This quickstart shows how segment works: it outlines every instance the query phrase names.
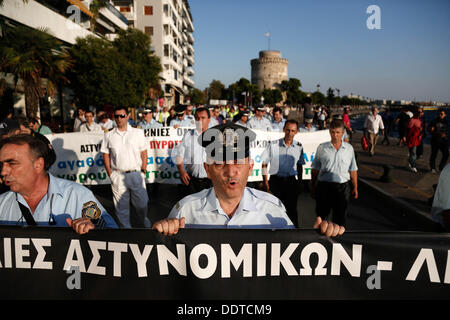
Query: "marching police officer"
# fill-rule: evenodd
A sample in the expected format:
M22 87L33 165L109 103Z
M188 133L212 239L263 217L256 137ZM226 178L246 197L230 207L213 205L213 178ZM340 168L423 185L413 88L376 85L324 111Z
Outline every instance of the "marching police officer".
M247 181L253 170L253 162L250 156L250 142L255 140L256 134L247 128L229 122L210 128L199 137L199 141L206 151L207 159L203 166L212 182L213 187L183 198L173 208L168 217L155 223L152 228L161 233L170 235L178 233L179 228L190 227L241 228L295 228L287 215L284 206L278 198L266 192L246 187ZM317 218L315 226L328 236L335 236L344 233L344 228Z

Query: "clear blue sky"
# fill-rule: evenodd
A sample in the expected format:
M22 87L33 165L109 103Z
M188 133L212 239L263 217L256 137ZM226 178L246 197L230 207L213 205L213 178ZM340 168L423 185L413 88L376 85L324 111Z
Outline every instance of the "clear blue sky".
M372 98L450 101L450 0L412 0L196 0L189 0L194 21L195 77L196 88L203 89L214 79L219 80L227 86L243 77L251 79L250 59L257 58L259 50L267 50L268 42L264 34L271 32L271 50L280 50L283 57L289 59L288 76L300 79L304 91L314 91L318 82L323 93L330 87L340 89L341 96L352 93ZM369 30L365 24L370 15L365 12L370 5L379 5L381 12L381 30Z

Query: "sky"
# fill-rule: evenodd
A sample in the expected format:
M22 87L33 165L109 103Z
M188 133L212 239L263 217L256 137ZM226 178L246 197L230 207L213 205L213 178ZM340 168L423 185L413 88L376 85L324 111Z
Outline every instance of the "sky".
M300 78L303 91L316 91L318 83L323 94L329 88L340 89L340 95L356 94L373 99L382 99L424 101L450 101L450 0L412 0L217 0L189 0L194 26L195 74L193 78L196 87L203 90L214 80L219 80L226 86L244 77L251 80L250 60L258 57L259 51L268 49L268 39L265 34L270 32L270 49L280 51L283 58L289 59L288 78ZM367 21L374 23L374 11L366 12L370 5L378 5L380 12L380 29L368 29Z

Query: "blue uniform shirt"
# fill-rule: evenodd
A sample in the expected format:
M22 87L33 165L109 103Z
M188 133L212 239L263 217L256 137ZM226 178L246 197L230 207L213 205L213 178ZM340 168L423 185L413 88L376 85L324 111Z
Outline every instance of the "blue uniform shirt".
M240 202L236 211L231 218L222 210L219 201L213 188L203 190L197 193L188 196L179 201L173 208L170 213L168 218L179 218L186 217L186 228L247 228L282 229L295 228L287 215L285 208L279 199L269 193L246 187Z
M281 132L283 131L284 125L286 121L286 119L283 119L279 122L277 122L273 120L271 121L272 131Z
M171 119L169 126L174 127L172 126L178 125L181 127L191 127L195 126L195 121L194 121L188 117L184 117L181 121L178 117L172 120Z
M280 139L272 142L268 146L264 151L261 157L263 163L270 164L269 175L277 175L285 177L297 175L297 165L304 165L305 163L303 152L303 147L301 143L294 140L290 146L285 145L284 137Z
M299 128L299 132L302 133L314 132L318 130L318 128L316 126L312 125L311 126L309 129L304 125Z
M272 131L272 126L270 120L266 119L268 118L262 117L260 121L256 116L252 116L247 123L247 127L251 129L255 129L265 131Z
M318 180L321 181L343 183L350 180L350 175L349 171L356 171L358 170L352 145L342 141L341 147L337 151L331 142L326 142L319 145L318 147L312 163L312 168L319 171Z
M141 121L138 125L140 128L145 130L146 129L162 127L162 124L158 122L154 119L152 119L148 124L145 120Z
M183 159L185 169L187 173L194 177L199 178L206 178L207 176L206 172L202 163L206 162L206 154L205 149L198 142L199 134L195 128L186 132L180 144L177 145L173 150L171 156L173 162L178 164L176 158L177 156Z
M58 226L67 227L66 218L77 219L82 217L82 213L83 205L91 201L96 203L101 212L101 216L104 220L107 228L117 228L117 225L112 217L106 211L90 190L83 186L74 182L55 177L49 174L49 185L47 193L41 200L33 213L33 217L37 224L43 226ZM21 195L13 191L9 191L0 195L0 224L26 224L25 218L22 215L18 202L20 202L29 209L29 206Z

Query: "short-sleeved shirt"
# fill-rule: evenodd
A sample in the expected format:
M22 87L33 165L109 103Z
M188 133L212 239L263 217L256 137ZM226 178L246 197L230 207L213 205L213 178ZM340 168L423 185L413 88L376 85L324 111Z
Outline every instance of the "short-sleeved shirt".
M185 217L186 227L191 228L245 228L282 229L295 228L286 213L285 207L278 198L268 193L251 188L246 187L240 202L234 214L231 218L222 210L219 201L213 188L203 190L197 193L188 196L179 201L173 208L170 213L168 218L175 218L179 219Z
M86 122L85 122L79 126L79 132L101 132L103 131L100 125L94 122L90 125Z
M369 114L365 119L364 128L368 130L367 131L371 133L378 134L379 130L380 129L384 129L384 126L382 118L378 113L376 116L373 116L373 114Z
M318 128L316 126L312 125L311 126L309 129L304 125L300 127L298 131L301 133L303 133L314 132L318 130Z
M277 122L273 120L271 122L272 127L272 131L281 132L283 131L284 125L286 121L286 119L283 119L279 122Z
M144 135L144 131L142 129L134 128L127 124L127 130L123 131L119 131L117 127L105 133L102 143L100 152L105 153L110 155L111 163L111 169L114 170L124 171L135 170L140 170L142 163L141 152L146 150L148 143Z
M162 127L162 124L158 122L154 119L153 118L150 122L146 122L145 120L140 122L138 125L140 129L146 129Z
M343 183L350 180L350 175L349 171L358 171L353 147L349 143L343 142L338 150L333 146L331 142L326 142L319 145L316 151L312 165L312 169L319 170L318 180L321 181Z
M90 190L80 184L53 176L49 173L49 186L46 194L39 203L32 216L38 225L47 226L62 226L67 227L66 218L76 219L82 217L82 212L83 206L91 201L95 203L101 212L101 216L106 224L106 227L113 228L117 228L117 225L112 217L106 211ZM3 224L26 225L25 218L22 217L22 213L19 206L18 201L29 209L28 205L22 196L17 192L9 191L0 195L0 223Z
M206 162L206 154L205 150L198 142L199 133L195 128L186 132L180 144L177 145L172 151L171 157L173 162L177 164L177 157L181 157L183 160L185 169L188 174L194 177L199 178L206 178L207 176L203 163Z
M172 119L170 122L169 126L173 127L176 125L180 126L181 127L191 127L195 126L195 119L194 121L188 117L185 116L181 121L179 118Z
M442 171L440 175L437 188L434 197L431 210L431 215L433 220L443 225L444 225L442 214L443 211L450 210L450 164L447 164Z
M269 144L262 154L262 162L266 164L270 164L269 173L271 175L277 175L285 177L297 175L297 166L306 164L305 163L302 144L299 142L294 140L290 146L285 145L284 137Z
M264 117L262 117L260 121L256 116L252 116L247 123L247 127L251 129L255 129L265 131L272 131L272 126L271 121Z

